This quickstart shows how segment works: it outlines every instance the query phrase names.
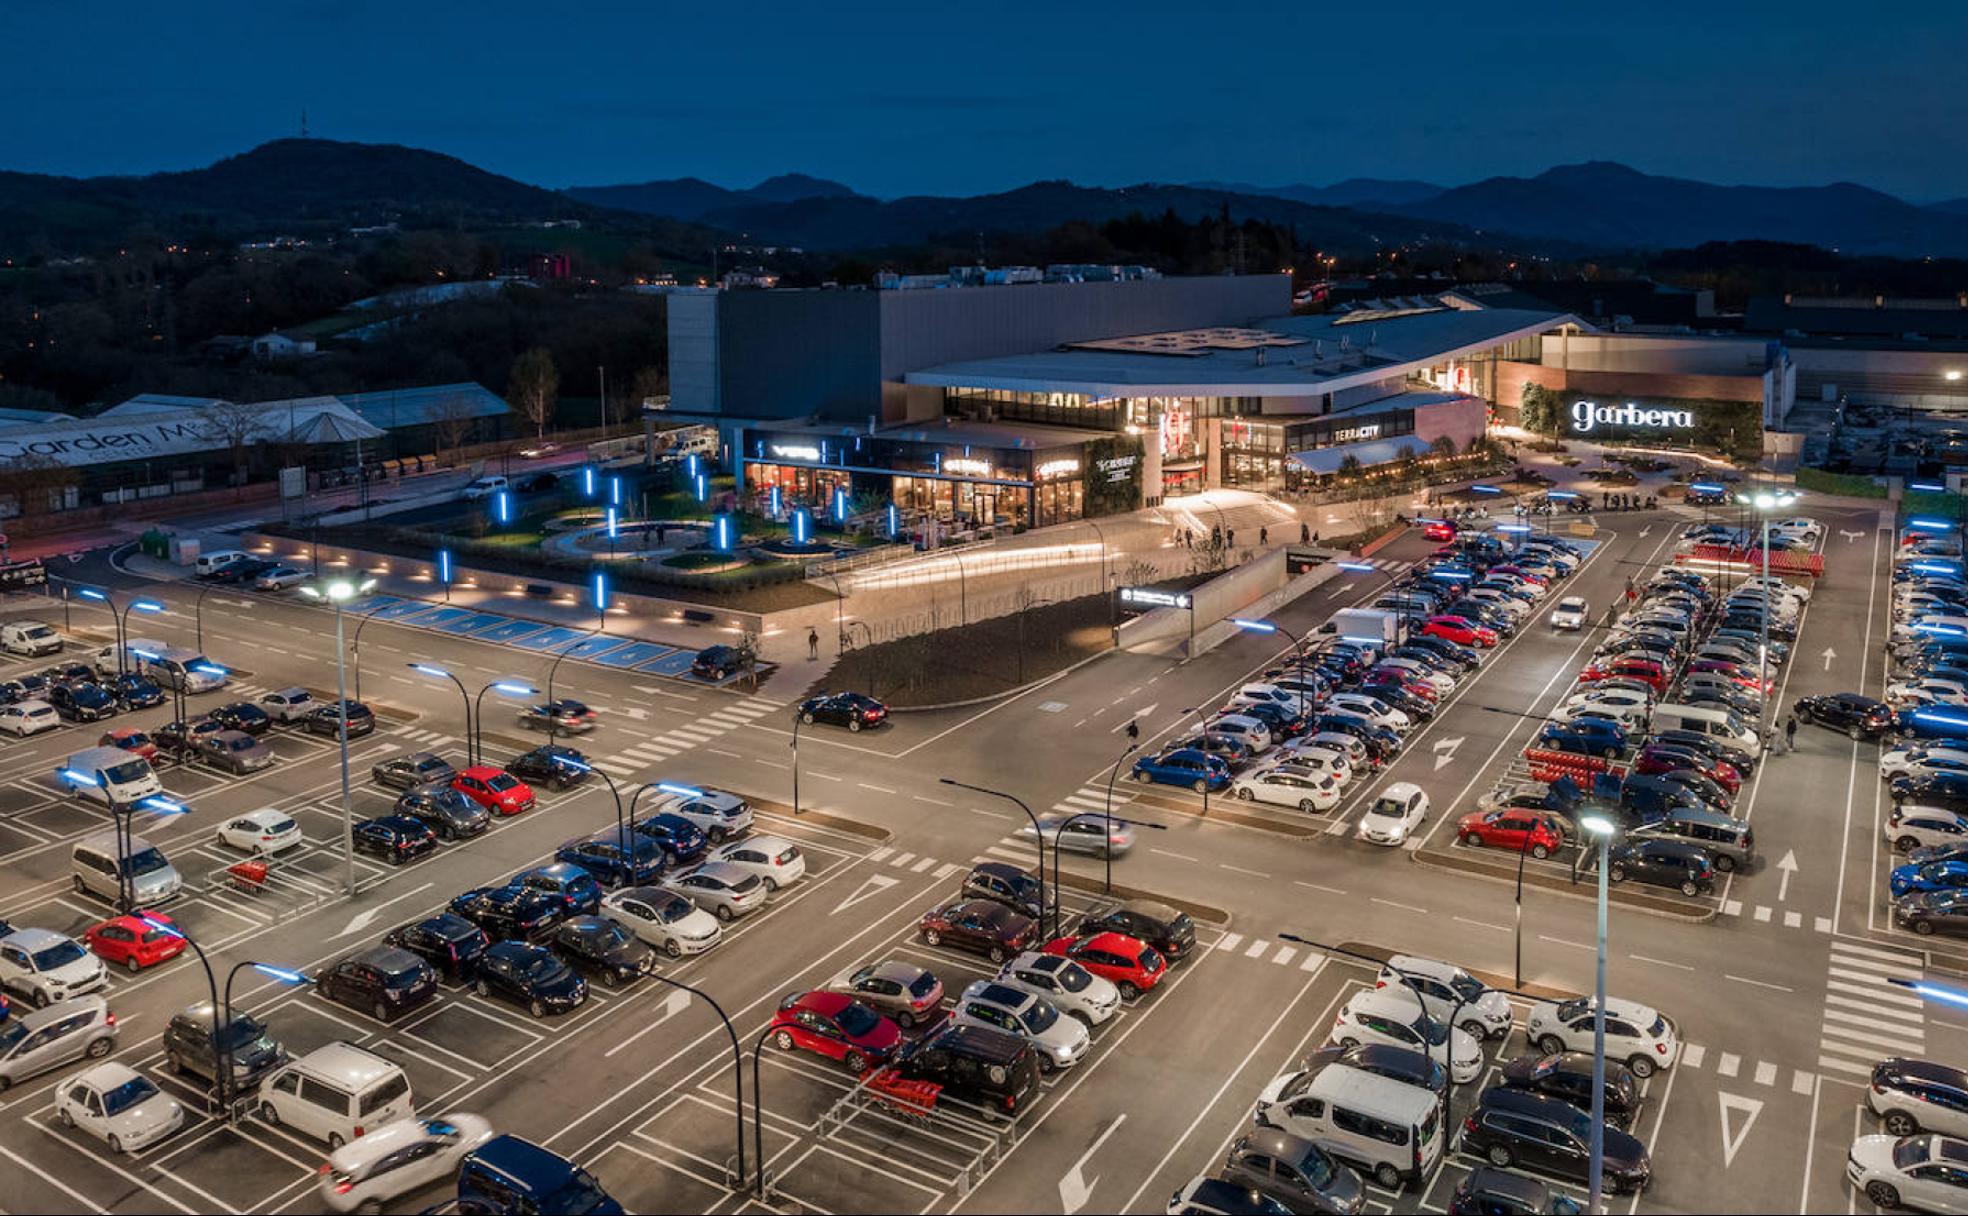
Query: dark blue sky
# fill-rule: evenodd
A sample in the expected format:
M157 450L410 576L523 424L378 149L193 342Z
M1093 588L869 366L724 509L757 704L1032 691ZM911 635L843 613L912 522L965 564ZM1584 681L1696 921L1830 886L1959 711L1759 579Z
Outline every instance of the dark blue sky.
M1351 176L1418 177L1450 184L1585 159L1618 159L1647 171L1729 182L1807 184L1852 179L1921 200L1968 195L1967 4L1786 3L1521 6L1457 3L1012 2L574 3L426 0L193 0L179 4L10 0L0 12L8 68L0 80L0 168L85 175L194 167L296 130L304 106L317 136L430 147L539 185L597 184L691 175L734 186L790 170L835 178L874 194L982 192L1054 177L1101 185L1205 179L1325 183Z

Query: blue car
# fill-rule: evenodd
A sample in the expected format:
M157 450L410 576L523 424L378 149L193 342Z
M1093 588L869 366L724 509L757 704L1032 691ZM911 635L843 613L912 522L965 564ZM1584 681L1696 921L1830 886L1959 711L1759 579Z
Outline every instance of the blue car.
M562 860L518 874L509 886L542 892L560 898L567 915L592 914L598 912L602 891L592 874L580 865Z
M1145 756L1137 760L1131 771L1138 782L1187 786L1199 792L1220 790L1228 786L1231 779L1228 766L1219 758L1195 749L1180 748L1155 756Z
M1614 758L1623 752L1628 744L1625 730L1609 722L1588 719L1567 723L1548 723L1537 735L1536 745L1549 750Z
M670 812L662 812L636 822L634 831L653 841L679 865L694 861L703 855L707 847L707 840L702 830L688 820Z
M1891 874L1891 894L1896 897L1916 893L1956 889L1968 887L1968 861L1956 860L1942 860L1918 864L1906 864L1896 867Z
M1956 738L1968 732L1968 708L1938 706L1899 711L1894 726L1895 732L1903 736L1931 741Z
M610 886L647 884L656 881L665 870L665 853L657 842L638 833L627 833L627 841L618 836L616 829L610 828L589 837L577 838L563 843L555 853L558 861L575 865L587 871L599 881Z

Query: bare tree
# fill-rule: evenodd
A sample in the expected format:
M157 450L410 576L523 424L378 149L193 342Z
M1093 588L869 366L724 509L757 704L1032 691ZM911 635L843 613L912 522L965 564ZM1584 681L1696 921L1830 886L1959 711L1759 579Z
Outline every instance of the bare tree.
M449 394L437 401L433 408L431 419L433 438L440 455L447 454L455 461L459 451L470 435L475 423L473 404L470 398L462 394Z
M632 381L624 419L655 399L668 397L670 389L666 368L654 366L645 366L637 370Z
M0 463L0 519L10 514L28 518L57 511L69 488L79 485L79 477L75 470L48 457L36 454L25 454Z
M559 388L559 377L550 351L544 347L533 347L520 355L513 364L509 378L508 395L511 402L527 420L535 425L537 438L543 438L546 426L553 414Z
M271 437L264 408L259 405L217 400L205 407L201 414L212 437L224 439L232 468L231 481L235 487L242 487L248 479L249 467L248 451L253 442Z

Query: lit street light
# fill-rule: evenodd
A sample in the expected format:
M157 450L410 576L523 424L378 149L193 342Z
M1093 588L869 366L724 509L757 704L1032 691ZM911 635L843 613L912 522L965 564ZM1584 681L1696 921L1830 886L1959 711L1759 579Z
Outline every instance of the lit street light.
M1588 1212L1600 1213L1603 1187L1606 984L1608 925L1608 863L1610 844L1617 827L1608 816L1587 813L1579 818L1580 830L1598 844L1596 966L1594 1016L1593 1082L1588 1173L1589 1189Z
M320 586L303 586L301 591L311 599L324 600L332 604L335 614L337 653L337 710L340 778L346 864L345 893L352 898L356 893L356 873L353 828L354 820L349 768L347 694L347 653L344 630L344 608L347 602L374 589L375 579L365 579L359 584L341 578Z
M130 820L135 811L144 809L165 817L188 813L188 807L161 796L149 796L127 805L119 804L108 788L93 775L71 768L64 768L58 776L72 787L88 787L101 789L115 828L118 866L118 912L130 912L136 905L130 886L129 859L132 834Z

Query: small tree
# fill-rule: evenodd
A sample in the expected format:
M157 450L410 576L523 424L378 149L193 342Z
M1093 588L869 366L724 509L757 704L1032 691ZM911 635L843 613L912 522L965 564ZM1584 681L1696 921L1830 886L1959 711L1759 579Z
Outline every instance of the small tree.
M559 380L551 352L547 348L536 346L526 351L515 360L509 377L508 394L511 403L536 429L536 438L543 438L547 423L551 419L558 394Z
M265 437L266 421L262 407L219 399L207 406L202 414L209 432L215 437L223 439L227 447L232 468L231 481L235 487L242 486L248 479L248 450L253 441Z
M1434 456L1446 459L1454 457L1457 452L1456 444L1453 437L1445 434L1436 437L1429 445L1430 453Z
M437 401L431 414L432 436L440 455L448 454L455 462L460 450L469 437L476 424L471 399L463 394L449 394Z

